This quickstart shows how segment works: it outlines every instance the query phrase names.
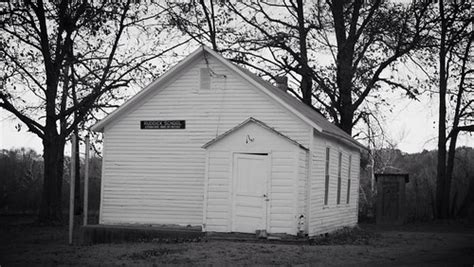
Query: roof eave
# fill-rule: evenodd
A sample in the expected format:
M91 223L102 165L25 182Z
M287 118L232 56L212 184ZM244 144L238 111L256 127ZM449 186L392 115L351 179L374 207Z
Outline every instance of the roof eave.
M323 132L319 132L323 135L334 138L350 146L358 149L361 151L366 151L370 150L368 148L357 141L355 139L351 138L350 139L343 136L342 136L332 133L325 131L321 131Z
M252 117L250 117L241 123L225 132L201 146L201 148L207 149L209 147L223 139L234 132L240 129L249 123L252 122L265 129L272 132L285 139L289 142L307 151L309 150L309 149L298 142L283 134L263 122Z
M193 52L188 56L186 57L173 67L167 71L161 76L139 92L134 96L128 100L118 108L101 120L95 124L90 128L93 131L99 132L103 132L106 126L117 117L127 110L135 104L139 102L144 98L152 91L154 87L158 86L168 81L183 68L187 67L189 62L191 62L199 56L206 50L205 46L201 46Z
M152 91L154 87L159 86L168 81L176 74L204 52L206 52L213 56L220 62L238 74L250 83L260 89L266 94L285 107L302 120L323 135L330 136L362 150L368 150L367 148L355 140L347 138L343 136L325 131L323 128L295 109L276 96L267 88L254 80L229 61L207 46L201 46L165 73L119 107L100 121L93 125L90 129L97 132L104 132L106 126L128 109L132 107L143 99ZM302 148L307 149L303 145ZM207 145L206 143L203 147Z

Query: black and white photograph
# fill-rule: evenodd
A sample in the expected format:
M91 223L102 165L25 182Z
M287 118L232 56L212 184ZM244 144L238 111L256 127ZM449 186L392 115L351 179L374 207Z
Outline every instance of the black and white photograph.
M469 0L45 0L0 0L0 266L309 266L474 266L474 10Z

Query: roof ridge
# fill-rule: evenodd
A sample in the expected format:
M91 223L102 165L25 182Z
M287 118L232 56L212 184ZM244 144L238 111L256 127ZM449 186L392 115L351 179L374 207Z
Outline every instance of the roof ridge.
M270 97L283 106L306 123L321 133L334 138L339 139L359 148L365 149L366 148L344 131L329 121L319 112L292 96L260 77L250 71L238 65L205 45L202 45L165 72L157 79L156 79L103 119L90 128L94 131L103 131L106 125L118 117L132 106L141 101L149 94L173 78L175 74L187 67L190 62L207 53L213 56L219 61L258 88Z
M325 133L333 136L343 138L361 147L365 147L357 141L351 136L336 125L332 123L322 114L318 111L306 104L302 102L298 99L290 95L266 80L247 69L218 54L222 58L238 68L248 76L262 85L267 87L271 93L275 95L287 103L293 106L298 105L300 109L305 109L309 113L313 114L307 114L304 112L302 112L304 116L308 117L308 119L312 119L311 115L312 116L319 117L316 123L321 126L320 124L325 124L323 128L323 135ZM326 127L331 129L324 129Z

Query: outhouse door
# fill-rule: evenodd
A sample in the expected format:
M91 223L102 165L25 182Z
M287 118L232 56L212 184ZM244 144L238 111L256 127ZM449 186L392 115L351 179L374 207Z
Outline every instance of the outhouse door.
M253 233L257 230L267 230L267 216L268 188L267 184L269 177L269 164L268 155L260 154L239 154L234 154L233 163L233 199L232 228L232 232Z

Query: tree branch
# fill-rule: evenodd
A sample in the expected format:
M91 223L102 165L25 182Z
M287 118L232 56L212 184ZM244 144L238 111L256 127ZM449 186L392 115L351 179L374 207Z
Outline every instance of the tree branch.
M0 99L4 102L0 102L0 107L8 111L14 115L24 123L26 124L29 130L37 135L38 137L42 138L44 137L43 130L44 132L44 127L37 122L31 119L24 115L18 110L7 100L5 95L0 92Z

